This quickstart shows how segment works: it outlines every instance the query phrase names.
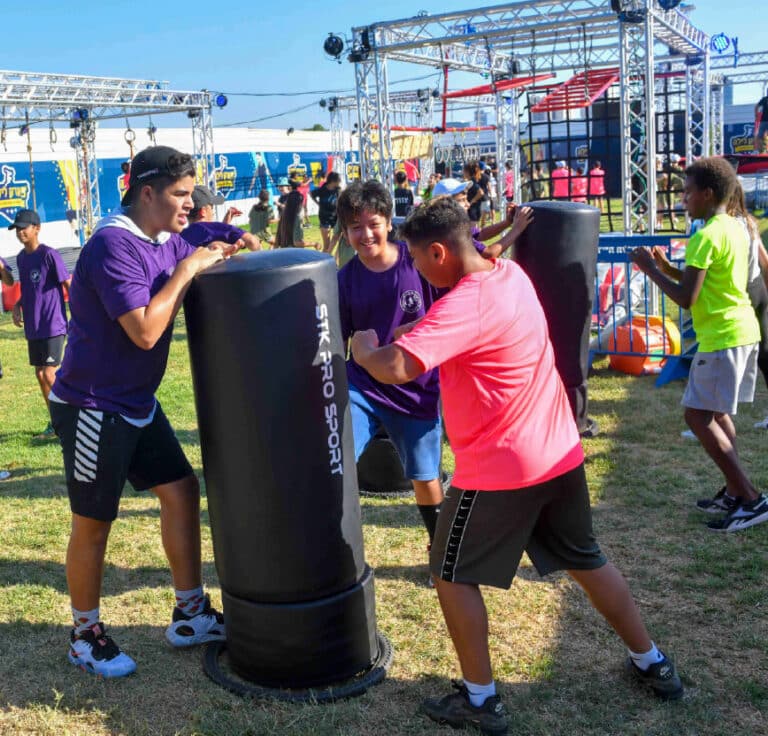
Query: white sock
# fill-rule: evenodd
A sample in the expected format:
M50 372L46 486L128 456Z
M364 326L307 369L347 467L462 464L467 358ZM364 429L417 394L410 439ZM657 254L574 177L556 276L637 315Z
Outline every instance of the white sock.
M634 663L641 671L646 671L649 667L663 660L663 656L654 643L651 641L651 649L644 653L636 653L628 650L630 657Z
M205 598L202 586L189 590L175 590L176 606L183 612L188 615L195 615L202 610L205 602Z
M465 679L464 680L464 684L468 691L470 702L474 707L479 707L483 705L487 698L496 695L496 690L495 681L492 680L490 683L485 685L473 683Z
M78 635L92 626L99 622L99 607L88 611L81 611L72 607L72 611L75 635Z

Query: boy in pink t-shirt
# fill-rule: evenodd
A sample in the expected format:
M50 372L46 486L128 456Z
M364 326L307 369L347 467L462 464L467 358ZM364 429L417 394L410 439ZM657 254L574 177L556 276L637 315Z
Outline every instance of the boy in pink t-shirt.
M441 198L415 209L401 228L417 269L433 286L450 289L418 322L400 329L395 342L380 348L375 331L356 332L352 339L353 358L381 383L403 383L438 365L446 426L456 458L456 472L442 507L430 558L430 567L446 622L459 658L464 680L455 693L422 703L422 711L432 719L455 726L472 725L489 734L506 734L506 717L493 680L488 645L488 621L479 585L509 588L524 550L542 575L565 569L584 590L629 648L628 669L662 698L678 699L684 690L674 666L649 638L624 578L605 558L594 537L580 440L565 391L557 372L544 314L527 275L514 262L484 259L472 245L471 224L463 208L451 199Z

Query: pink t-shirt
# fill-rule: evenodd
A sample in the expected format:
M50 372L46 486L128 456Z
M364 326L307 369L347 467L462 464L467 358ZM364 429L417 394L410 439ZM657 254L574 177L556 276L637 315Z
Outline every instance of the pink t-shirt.
M589 173L589 194L592 196L604 196L606 192L604 182L605 173L604 170L597 168L593 168Z
M587 176L576 176L571 179L571 189L572 201L579 202L587 202Z
M556 198L569 198L569 181L570 171L565 168L556 168L551 172L552 182L552 196Z
M529 278L516 263L498 258L492 270L466 275L451 291L434 303L421 323L394 343L410 353L427 370L439 365L440 385L447 431L457 461L453 484L461 489L490 491L516 489L538 484L572 470L584 460L580 439L561 378L557 372L545 316Z

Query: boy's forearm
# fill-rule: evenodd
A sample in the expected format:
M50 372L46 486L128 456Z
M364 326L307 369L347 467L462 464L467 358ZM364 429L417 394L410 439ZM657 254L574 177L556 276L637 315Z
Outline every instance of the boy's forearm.
M414 379L420 372L409 371L409 361L406 353L394 344L362 351L357 350L354 354L355 361L362 367L376 380L384 384L404 384Z

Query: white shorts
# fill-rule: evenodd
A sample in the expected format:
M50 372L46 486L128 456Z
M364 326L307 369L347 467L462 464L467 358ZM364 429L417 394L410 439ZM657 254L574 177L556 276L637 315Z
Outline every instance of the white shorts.
M758 343L711 352L697 352L693 358L688 381L681 403L684 407L709 411L717 413L736 415L738 403L751 403L754 397L756 382L758 345Z

